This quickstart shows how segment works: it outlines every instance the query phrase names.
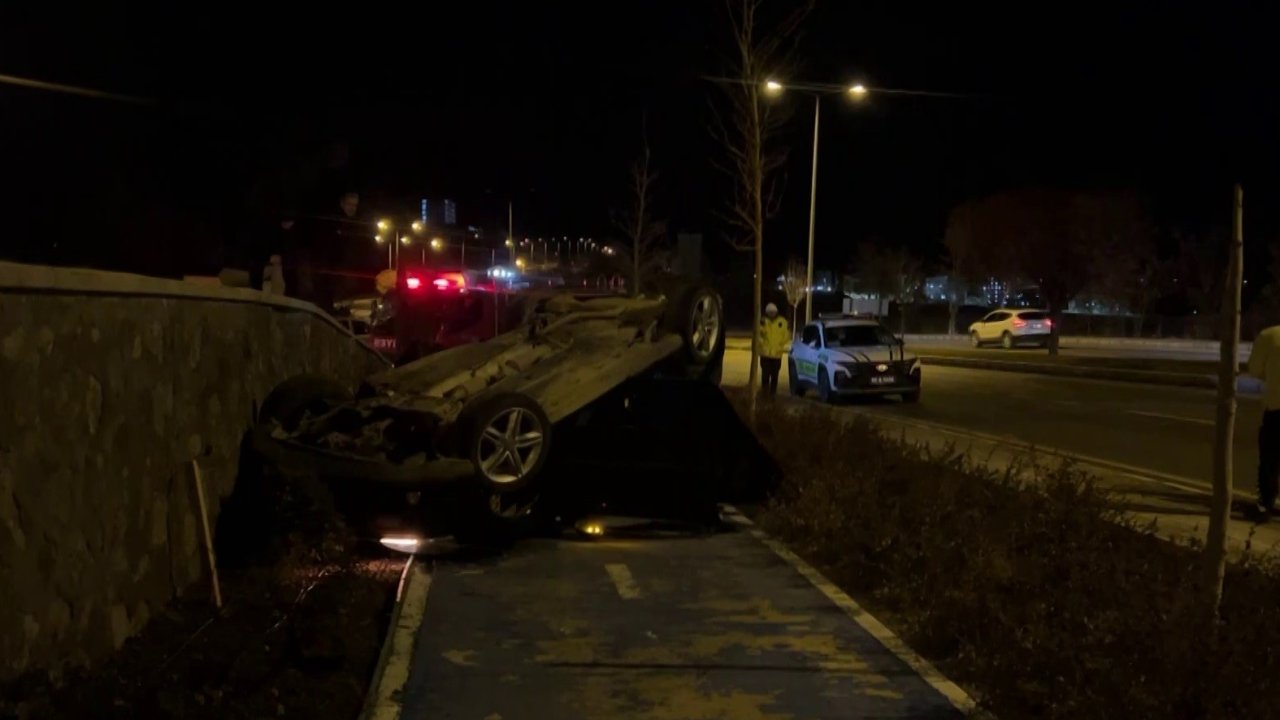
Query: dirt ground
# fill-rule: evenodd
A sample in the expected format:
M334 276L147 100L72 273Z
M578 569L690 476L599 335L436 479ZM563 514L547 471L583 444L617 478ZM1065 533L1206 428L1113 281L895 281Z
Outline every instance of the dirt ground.
M365 550L332 510L331 500L313 486L301 491L292 483L258 483L253 497L233 497L219 522L219 566L224 603L221 612L214 608L208 583L198 583L156 617L109 660L89 670L72 670L55 679L34 673L0 689L0 719L89 718L185 718L190 720L285 718L356 718L380 652L404 560Z

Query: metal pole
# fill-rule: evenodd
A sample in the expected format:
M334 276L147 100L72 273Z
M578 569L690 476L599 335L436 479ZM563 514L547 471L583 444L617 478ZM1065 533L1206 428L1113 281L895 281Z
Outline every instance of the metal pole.
M513 210L513 202L509 200L508 207L508 240L511 244L508 250L508 262L513 262L514 252Z
M466 268L465 254L466 246L465 235L461 243L461 253L460 262L462 269Z
M811 190L809 220L808 249L806 288L806 304L805 319L806 325L812 321L812 303L814 264L814 244L816 209L816 195L820 108L820 96L815 94L813 148L811 178Z

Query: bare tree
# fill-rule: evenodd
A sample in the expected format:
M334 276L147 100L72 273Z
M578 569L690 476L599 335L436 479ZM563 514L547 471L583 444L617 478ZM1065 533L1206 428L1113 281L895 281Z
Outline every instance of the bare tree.
M793 257L788 262L783 281L783 286L787 301L791 309L791 327L794 335L796 331L798 303L806 298L807 276L807 267L804 262Z
M727 13L732 33L733 51L729 63L730 76L721 84L727 95L726 113L714 112L710 133L725 149L725 158L715 164L733 181L733 193L722 216L734 232L729 241L734 249L754 254L753 295L753 336L749 382L750 412L753 417L756 408L759 347L758 329L761 317L765 220L776 212L782 187L776 173L785 163L786 151L773 143L784 119L780 106L764 102L763 93L765 84L773 74L785 73L789 51L794 45L799 24L808 12L809 4L793 11L775 27L765 27L759 16L764 0L726 0Z
M1135 226L1132 233L1111 235L1094 257L1093 278L1089 290L1093 296L1136 316L1134 334L1141 337L1147 313L1162 292L1161 281L1165 267L1159 256L1154 232L1150 226Z
M1208 531L1204 549L1203 582L1210 613L1211 627L1216 628L1222 595L1226 556L1226 534L1230 511L1233 440L1237 401L1236 387L1239 364L1238 358L1243 267L1243 241L1242 232L1243 192L1239 184L1234 187L1233 229L1222 295L1220 357L1213 465L1213 489Z
M614 225L629 241L628 255L631 283L631 291L633 295L639 294L642 278L655 262L654 246L666 233L666 222L653 219L653 189L659 174L652 169L650 149L647 138L647 121L642 118L642 140L641 151L631 169L629 187L632 205L627 211L615 214Z
M859 244L857 252L857 275L860 281L860 286L873 292L882 300L892 300L898 304L899 316L899 334L905 334L905 310L908 303L913 300L920 287L923 267L919 260L903 247L881 248L870 241Z
M1049 353L1057 355L1061 316L1072 299L1093 282L1096 268L1095 258L1109 245L1136 237L1146 225L1142 209L1136 198L1126 193L1080 192L1034 188L1002 192L970 204L967 231L947 235L948 248L955 252L963 246L976 269L989 277L1019 278L1037 285L1054 320L1049 341Z
M959 310L966 300L970 284L979 279L975 268L977 252L974 244L978 241L974 231L974 207L970 202L954 208L949 214L945 231L944 242L948 252L945 292L948 304L948 334L956 335Z

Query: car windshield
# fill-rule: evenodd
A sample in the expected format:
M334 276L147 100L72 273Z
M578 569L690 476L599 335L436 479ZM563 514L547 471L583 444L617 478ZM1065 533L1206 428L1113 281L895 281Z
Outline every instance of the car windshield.
M834 348L881 345L886 345L892 342L892 335L882 328L875 325L848 325L848 326L826 327L826 346Z

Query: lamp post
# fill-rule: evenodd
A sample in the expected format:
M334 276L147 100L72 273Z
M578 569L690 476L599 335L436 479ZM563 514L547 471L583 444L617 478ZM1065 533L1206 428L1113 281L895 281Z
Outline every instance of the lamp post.
M388 240L388 245L389 267L398 269L399 249L393 223L387 219L379 219L376 223L376 227L379 232L379 236Z
M803 83L790 83L786 84L770 79L765 82L765 93L772 96L780 95L785 89L796 89L811 94L814 101L814 114L810 196L805 295L805 324L812 322L812 304L814 261L814 244L816 224L816 197L821 98L825 95L843 93L856 100L864 98L868 92L866 87L860 83L841 88L836 87Z
M816 209L817 160L819 132L819 111L821 96L842 94L853 100L862 100L871 95L902 95L952 99L982 97L974 94L875 87L868 87L860 83L849 85L840 85L825 83L808 83L782 82L769 78L764 84L765 95L776 96L788 89L811 93L815 98L813 154L811 176L811 187L805 317L808 324L812 319L812 297L814 262L814 240ZM705 78L714 82L734 84L747 84L747 80L727 78Z

